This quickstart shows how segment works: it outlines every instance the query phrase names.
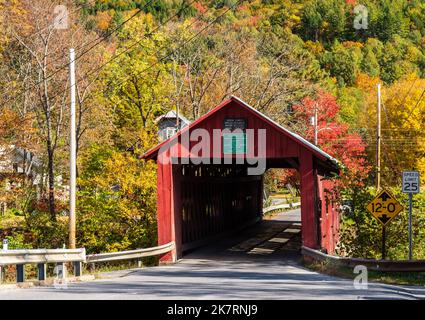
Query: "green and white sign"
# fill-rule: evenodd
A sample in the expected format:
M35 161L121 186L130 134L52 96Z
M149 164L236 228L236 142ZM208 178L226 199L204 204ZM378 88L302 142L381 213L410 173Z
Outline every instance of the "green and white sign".
M246 154L247 152L246 133L224 133L223 136L223 153L226 154Z

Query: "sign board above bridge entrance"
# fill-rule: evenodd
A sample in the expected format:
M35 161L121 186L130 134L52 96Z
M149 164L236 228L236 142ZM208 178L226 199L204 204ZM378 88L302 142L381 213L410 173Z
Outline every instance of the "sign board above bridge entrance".
M386 225L396 216L403 210L403 206L385 189L378 193L378 194L367 206L368 211L371 212L374 217L384 226Z
M247 147L246 134L245 132L247 128L247 123L246 119L242 118L225 118L223 121L223 129L232 132L230 133L223 133L223 154L247 154Z
M223 134L223 153L226 154L246 154L247 152L246 134L244 133L227 133Z
M238 130L238 129L244 131L245 131L247 127L247 123L246 119L242 118L225 118L223 121L223 129L227 129L231 131Z

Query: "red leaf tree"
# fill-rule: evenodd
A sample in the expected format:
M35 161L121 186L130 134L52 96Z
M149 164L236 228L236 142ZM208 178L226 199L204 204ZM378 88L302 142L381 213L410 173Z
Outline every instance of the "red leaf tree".
M343 164L342 177L341 181L345 184L351 184L362 185L369 172L370 168L367 163L365 150L366 146L361 136L357 132L352 132L347 124L342 122L338 117L340 109L334 96L325 92L319 92L316 98L305 97L299 105L294 106L294 110L296 114L299 125L301 135L312 142L314 142L314 126L311 119L317 114L318 147L337 159Z

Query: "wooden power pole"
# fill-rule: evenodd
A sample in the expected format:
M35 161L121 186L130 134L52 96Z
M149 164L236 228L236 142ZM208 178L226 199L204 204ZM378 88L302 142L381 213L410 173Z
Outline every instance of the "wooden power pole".
M377 88L377 136L376 134L377 139L376 144L376 188L378 193L381 188L381 85L382 84L378 83ZM386 256L386 250L385 246L386 238L386 230L385 226L382 226L382 260L385 260Z
M75 54L74 49L70 49L70 87L71 91L70 106L70 181L69 186L70 190L69 197L70 195L69 228L69 248L75 249L76 245L76 219L75 215L76 207L76 113L76 91L75 68Z
M381 187L381 134L381 84L378 84L377 87L378 92L377 97L377 128L376 155L376 185L377 191L379 191Z
M317 147L318 143L318 118L317 120L318 114L318 107L317 103L315 103L314 108L314 124L313 122L314 128L314 143Z

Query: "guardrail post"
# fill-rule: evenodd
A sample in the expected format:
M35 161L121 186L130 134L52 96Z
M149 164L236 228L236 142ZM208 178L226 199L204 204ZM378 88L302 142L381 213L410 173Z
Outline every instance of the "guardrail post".
M21 283L25 281L25 265L23 264L17 264L16 267L16 281L19 283Z
M65 279L66 277L66 264L62 262L60 262L56 264L57 276L60 279Z
M74 276L79 277L82 275L82 262L74 262Z
M38 263L40 264L37 264L38 274L38 279L39 281L43 281L46 280L46 264L42 263Z

